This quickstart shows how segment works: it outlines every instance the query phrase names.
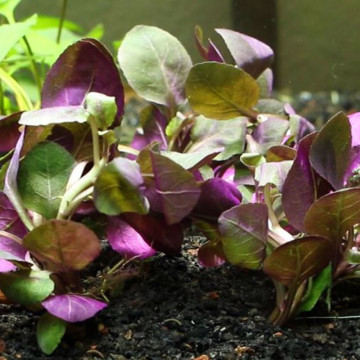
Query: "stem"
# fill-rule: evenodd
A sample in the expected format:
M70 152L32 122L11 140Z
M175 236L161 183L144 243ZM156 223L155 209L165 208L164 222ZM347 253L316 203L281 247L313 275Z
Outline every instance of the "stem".
M270 226L269 233L274 240L279 244L277 245L281 245L288 242L293 240L294 239L292 235L284 229L281 227L275 214L272 205L271 196L270 189L271 191L270 184L266 184L264 188L264 199L268 209L268 213L270 224Z
M0 230L0 236L2 236L12 240L17 243L21 245L22 245L22 240L17 236L6 231Z
M58 30L57 38L56 42L59 44L60 43L63 26L65 18L67 6L67 0L63 0L60 19Z
M76 207L79 203L79 199L78 197L81 193L85 192L86 196L90 195L85 191L90 188L93 186L101 170L106 164L107 158L100 158L100 144L97 125L94 117L90 116L88 120L91 129L93 146L93 160L94 164L91 170L85 175L76 183L69 188L65 193L62 198L57 215L57 219L63 219L73 211L75 205Z

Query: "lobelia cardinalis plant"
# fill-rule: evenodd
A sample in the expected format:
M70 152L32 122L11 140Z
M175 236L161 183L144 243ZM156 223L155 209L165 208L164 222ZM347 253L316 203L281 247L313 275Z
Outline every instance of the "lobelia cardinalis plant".
M130 144L122 143L124 104L124 91L118 68L108 50L95 39L83 39L68 47L49 70L42 88L41 109L6 116L0 122L2 133L2 174L3 190L0 194L0 288L6 300L36 309L46 310L39 321L37 331L39 345L46 354L52 353L60 342L68 323L86 320L106 306L108 295L122 278L117 265L111 269L101 269L100 286L89 286L83 270L99 256L101 249L99 237L84 224L84 218L102 218L106 238L113 250L125 259L145 259L159 252L173 254L180 252L184 231L194 225L210 240L199 249L199 261L206 266L215 266L226 262L249 269L262 269L273 279L277 293L277 305L270 319L280 325L298 311L307 309L318 300L323 290L331 286L331 281L356 270L357 246L356 211L351 206L359 189L341 189L357 183L357 148L355 119L339 114L317 134L306 120L295 114L290 105L271 99L272 84L271 62L274 54L269 47L257 40L231 30L217 29L229 49L236 65L226 64L223 56L211 40L204 46L200 27L196 28L195 39L205 62L194 65L186 51L176 38L159 28L148 26L135 26L124 38L118 52L119 66L127 82L145 103L138 116L140 125ZM348 155L343 161L339 154L344 151ZM318 216L324 223L314 224ZM335 217L338 229L332 227Z

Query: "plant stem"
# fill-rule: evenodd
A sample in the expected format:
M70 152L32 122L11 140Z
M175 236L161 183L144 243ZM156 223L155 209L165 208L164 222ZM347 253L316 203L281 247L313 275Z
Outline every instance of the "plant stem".
M267 205L270 224L269 234L271 234L275 241L280 245L293 240L293 236L284 229L281 227L275 214L272 206L271 195L271 191L270 184L266 184L264 188L264 194L265 204Z
M59 44L61 40L61 36L64 22L67 8L67 0L63 0L60 19L58 30L57 38L56 42Z
M89 196L89 192L86 191L93 186L96 180L98 175L107 162L107 158L100 158L100 144L97 125L96 124L96 120L91 115L88 120L91 129L93 146L93 160L94 164L91 170L85 175L77 182L68 189L63 196L58 210L57 219L64 219L74 210L75 206L79 206L79 200L81 197L82 192L87 196Z

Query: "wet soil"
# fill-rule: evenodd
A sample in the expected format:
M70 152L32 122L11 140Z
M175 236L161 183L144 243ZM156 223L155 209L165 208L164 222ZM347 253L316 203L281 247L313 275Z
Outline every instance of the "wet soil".
M360 313L360 283L343 284L333 292L333 309L346 318L336 319L296 319L282 329L269 324L266 319L274 304L274 292L271 282L259 272L246 271L230 266L206 269L197 265L196 250L202 240L195 237L184 245L183 253L178 256L157 256L147 265L147 269L142 277L128 282L121 297L115 300L94 319L69 329L59 348L50 356L43 355L37 346L35 332L38 315L27 311L20 307L0 305L0 360L24 359L29 360L69 360L73 359L86 360L175 360L306 359L349 360L360 359L360 319L351 317ZM326 315L321 305L314 315Z

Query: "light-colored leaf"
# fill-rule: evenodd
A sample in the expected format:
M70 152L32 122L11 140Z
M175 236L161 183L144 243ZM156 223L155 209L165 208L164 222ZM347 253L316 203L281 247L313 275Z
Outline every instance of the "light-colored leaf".
M184 87L186 78L192 65L191 59L182 44L173 36L165 31L153 26L138 25L128 32L123 40L119 49L118 56L120 66L123 71L126 78L132 88L142 97L151 102L168 106L172 108L174 104L181 104L184 100Z

